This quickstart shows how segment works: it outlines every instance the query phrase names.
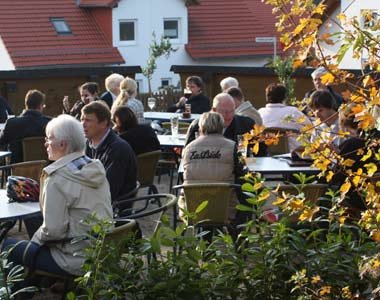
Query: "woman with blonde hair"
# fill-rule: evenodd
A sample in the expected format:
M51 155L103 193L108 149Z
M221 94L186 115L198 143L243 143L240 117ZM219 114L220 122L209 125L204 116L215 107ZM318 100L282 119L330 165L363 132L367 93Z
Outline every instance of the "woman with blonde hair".
M144 123L144 107L141 101L135 98L137 91L137 84L135 80L127 76L120 84L120 92L112 106L111 113L113 114L117 107L122 106L126 106L130 108L135 114L139 123Z

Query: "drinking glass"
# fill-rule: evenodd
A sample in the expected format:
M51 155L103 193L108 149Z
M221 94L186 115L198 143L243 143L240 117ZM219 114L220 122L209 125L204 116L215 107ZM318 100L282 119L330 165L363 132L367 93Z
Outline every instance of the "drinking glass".
M171 123L171 132L173 137L176 138L178 135L178 125L179 127L178 120L179 122L178 116L174 116L176 117L172 117L170 121Z
M155 108L156 103L156 99L152 97L149 97L147 101L148 107L149 105L150 110L153 110L154 106Z
M237 136L238 142L238 152L239 154L240 152L244 159L245 158L247 157L247 147L245 142L244 141L244 137L243 135L239 135Z

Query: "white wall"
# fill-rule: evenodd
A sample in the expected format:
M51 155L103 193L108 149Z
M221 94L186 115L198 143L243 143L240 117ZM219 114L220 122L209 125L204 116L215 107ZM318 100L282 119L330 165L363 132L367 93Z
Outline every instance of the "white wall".
M356 16L360 22L361 14L361 10L366 9L371 9L379 10L380 14L380 1L376 0L341 0L341 7L336 10L333 14L331 20L324 23L320 30L320 34L327 32L337 32L340 30L338 26L335 22L339 22L336 17L339 13L344 13L348 17L352 17ZM339 66L344 69L361 69L361 59L354 59L352 56L352 49L347 51L347 52ZM325 54L330 55L336 54L341 44L337 42L337 44L333 46L323 45L324 50Z
M179 76L169 71L172 65L210 65L215 66L219 65L228 66L263 66L267 61L267 59L260 57L252 59L243 58L194 61L187 53L184 46L188 41L188 25L187 10L183 0L121 0L117 8L113 9L113 45L118 48L123 57L126 61L126 65L136 65L145 66L149 53L149 48L152 38L152 32L156 32L157 40L163 33L163 22L164 18L175 18L180 19L179 40L171 43L174 47L179 49L167 59L164 57L158 59L157 64L157 68L152 80L152 91L156 90L161 84L161 78L170 78L173 85L176 86L179 82ZM136 20L137 27L136 32L137 34L135 43L119 42L119 20L125 20L132 19ZM148 84L145 77L141 74L136 74L136 79L143 81L142 92L148 91Z
M6 49L2 39L0 38L0 70L3 71L11 70L15 70L15 67L11 59L7 50Z

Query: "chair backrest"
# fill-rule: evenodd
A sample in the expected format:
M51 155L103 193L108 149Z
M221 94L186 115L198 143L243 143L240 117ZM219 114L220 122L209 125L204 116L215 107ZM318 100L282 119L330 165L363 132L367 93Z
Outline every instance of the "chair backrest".
M161 150L157 150L155 151L149 152L141 154L137 156L138 180L139 181L142 188L145 187L151 186L153 184L156 171L157 164L159 160L161 154Z
M0 187L5 189L5 185L7 181L7 178L9 175L20 176L31 178L39 182L40 178L43 168L47 165L47 161L43 160L36 160L38 161L23 162L9 165L1 166L0 168L1 176Z
M137 223L135 220L131 219L125 219L119 220L115 219L116 223L114 228L110 232L106 234L105 238L106 242L115 241L121 240L122 239L132 232L137 229Z
M278 189L278 194L281 195L283 191L284 192L288 194L296 195L299 194L299 190L303 190L302 191L305 195L305 199L312 202L316 203L320 197L324 195L326 193L328 186L327 184L305 184L302 188L302 186L298 184L294 185L288 184L286 185L280 185Z
M39 182L40 178L43 168L47 165L47 161L43 160L38 160L34 161L31 161L13 164L9 166L11 170L11 175L28 177L33 179Z
M185 198L186 208L189 212L195 212L198 206L204 201L208 201L207 207L197 215L197 219L194 221L207 220L205 223L220 224L228 224L228 219L231 200L235 185L227 183L204 183L200 184L187 184L182 186Z
M155 231L156 231L160 224L159 220L160 220L162 215L167 209L176 205L177 201L177 197L171 194L153 194L145 196L127 199L116 202L112 204L115 215L115 219L123 220L123 218L132 219L138 219L152 215L159 214L157 219ZM127 210L122 208L127 207Z
M45 143L45 137L41 137L40 136L36 137L29 137L22 139L23 157L23 161L44 160L48 160L48 156L44 145Z
M179 122L178 125L178 133L182 134L186 134L188 129L190 125L190 123L186 122ZM171 123L169 122L162 122L161 124L163 128L169 132L171 132Z
M289 147L289 142L288 138L290 135L298 133L298 131L293 129L287 129L275 127L268 127L264 129L263 133L278 134L279 134L279 139L278 144L274 145L268 145L267 148L268 155L270 156L288 153L290 152Z

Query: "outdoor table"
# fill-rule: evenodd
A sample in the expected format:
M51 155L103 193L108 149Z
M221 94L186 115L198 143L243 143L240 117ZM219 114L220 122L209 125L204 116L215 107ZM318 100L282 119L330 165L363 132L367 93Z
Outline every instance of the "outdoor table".
M185 145L186 135L184 134L179 134L175 137L172 135L157 135L157 137L159 141L161 146L166 148L177 147L183 148Z
M144 112L144 118L150 120L157 120L163 122L170 122L171 118L178 116L180 122L191 122L195 119L199 119L201 115L202 114L191 114L191 117L189 118L182 118L182 114L180 113L160 112Z
M15 224L19 220L28 217L36 216L40 214L40 207L39 202L25 202L21 203L17 202L9 202L9 199L6 194L6 190L0 188L0 242L2 241L7 233Z
M256 172L263 174L274 174L289 175L302 172L302 173L317 174L321 171L315 167L309 166L290 166L284 158L278 157L250 157L245 159L248 167L249 171Z

